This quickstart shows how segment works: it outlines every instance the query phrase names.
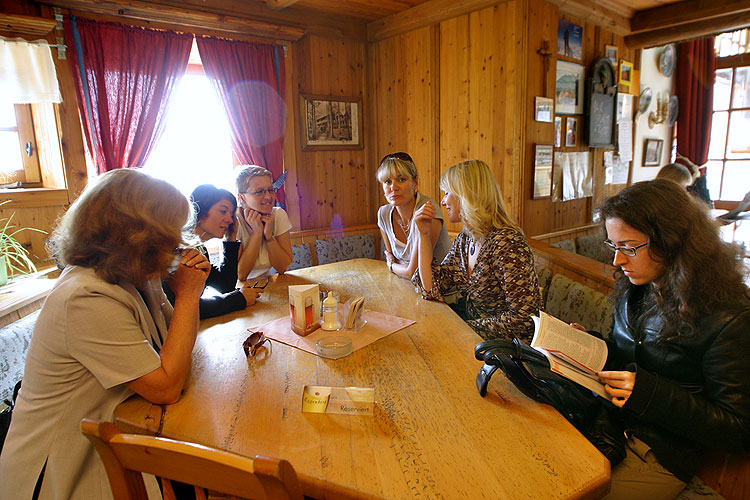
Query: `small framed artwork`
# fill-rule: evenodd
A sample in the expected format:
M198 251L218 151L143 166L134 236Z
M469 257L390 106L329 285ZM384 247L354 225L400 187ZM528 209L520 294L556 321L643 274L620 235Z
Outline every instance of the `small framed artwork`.
M617 68L618 54L618 47L611 45L605 45L605 56L609 59L612 64L614 68Z
M562 117L556 116L554 119L555 142L554 145L556 148L560 148L562 145Z
M553 156L553 144L534 144L533 188L532 199L550 198L551 194L552 180Z
M562 61L557 61L556 68L555 103L555 111L560 114L582 114L584 107L584 88L585 68L583 65Z
M661 162L662 149L663 145L663 139L650 139L648 138L644 140L643 153L643 166L659 166Z
M582 60L582 40L583 28L580 26L563 19L559 19L558 24L557 54L569 58L576 60Z
M633 73L633 65L630 61L620 60L619 75L619 84L624 85L631 85Z
M360 98L300 94L300 134L303 151L323 150L363 149L362 114L362 102Z
M553 99L549 98L539 97L535 97L535 121L540 122L552 122L553 108Z
M578 117L566 117L565 142L565 147L577 147L578 127Z

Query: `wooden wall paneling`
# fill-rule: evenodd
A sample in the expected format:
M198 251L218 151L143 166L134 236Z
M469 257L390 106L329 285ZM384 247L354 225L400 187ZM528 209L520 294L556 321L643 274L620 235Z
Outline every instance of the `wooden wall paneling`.
M0 219L4 219L13 216L11 224L17 228L22 227L27 227L40 229L49 232L55 227L57 219L66 211L66 205L57 205L55 206L50 206L23 208L6 208L0 209ZM52 260L48 254L45 245L48 234L34 231L22 231L16 234L16 238L30 253L30 257L37 265L51 262Z
M286 209L293 227L301 228L300 215L300 201L298 187L297 148L299 143L298 128L300 120L299 105L299 92L294 82L298 81L298 76L296 60L299 45L295 43L287 44L285 59L285 85L286 117L283 153L284 168L287 173L287 179L284 185L286 197Z
M371 223L375 221L375 206L368 188L375 171L366 164L367 138L366 123L369 110L365 108L363 112L365 124L361 124L365 141L363 150L297 151L297 183L301 230L324 227L336 227ZM316 36L308 36L299 41L297 68L299 93L359 97L365 102L365 71L366 53L364 43L342 39L335 40Z

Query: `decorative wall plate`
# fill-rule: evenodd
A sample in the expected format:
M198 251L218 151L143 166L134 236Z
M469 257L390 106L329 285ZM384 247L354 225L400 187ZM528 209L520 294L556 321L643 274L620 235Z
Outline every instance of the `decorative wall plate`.
M652 99L652 89L649 87L645 87L641 92L639 97L638 108L638 112L641 114L645 114L649 107Z
M670 99L668 104L668 108L667 123L669 126L673 126L677 119L679 111L679 101L677 96L673 95Z
M673 44L668 44L660 54L658 64L659 70L664 76L668 77L672 76L675 68L676 58L676 52L675 48Z

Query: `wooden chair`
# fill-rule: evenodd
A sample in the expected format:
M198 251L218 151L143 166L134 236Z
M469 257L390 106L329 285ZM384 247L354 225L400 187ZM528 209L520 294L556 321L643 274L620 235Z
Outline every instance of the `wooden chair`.
M295 471L290 463L280 459L258 456L253 459L196 444L157 437L120 433L119 429L112 423L83 419L81 423L82 432L93 444L105 466L115 500L135 500L148 499L142 473L148 473L161 478L194 485L197 500L207 499L204 489L248 500L302 500L303 496ZM170 482L162 480L164 500L176 499Z

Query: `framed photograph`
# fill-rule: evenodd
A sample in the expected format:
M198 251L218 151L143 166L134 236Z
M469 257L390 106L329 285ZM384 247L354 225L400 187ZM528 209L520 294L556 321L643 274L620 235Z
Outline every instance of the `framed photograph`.
M633 65L630 61L620 60L619 75L619 84L624 85L631 85L633 72Z
M533 182L533 188L532 199L551 198L553 158L553 144L534 144L534 151Z
M555 107L556 113L563 114L582 114L584 107L584 88L585 68L583 65L561 61L557 61L556 72L555 99Z
M562 145L562 117L556 116L554 119L555 141L554 146L559 149Z
M535 97L535 121L540 122L552 122L553 110L553 99L549 98L541 97Z
M605 45L605 55L610 61L612 63L613 67L617 68L618 54L618 47L611 45Z
M320 150L363 149L362 114L362 103L360 98L300 94L300 134L303 151Z
M580 26L563 19L559 19L558 24L557 54L576 60L582 60L582 40L583 28Z
M643 153L643 166L660 166L663 143L663 139L647 139L644 140Z
M565 147L577 147L578 127L578 117L566 117L565 142Z

